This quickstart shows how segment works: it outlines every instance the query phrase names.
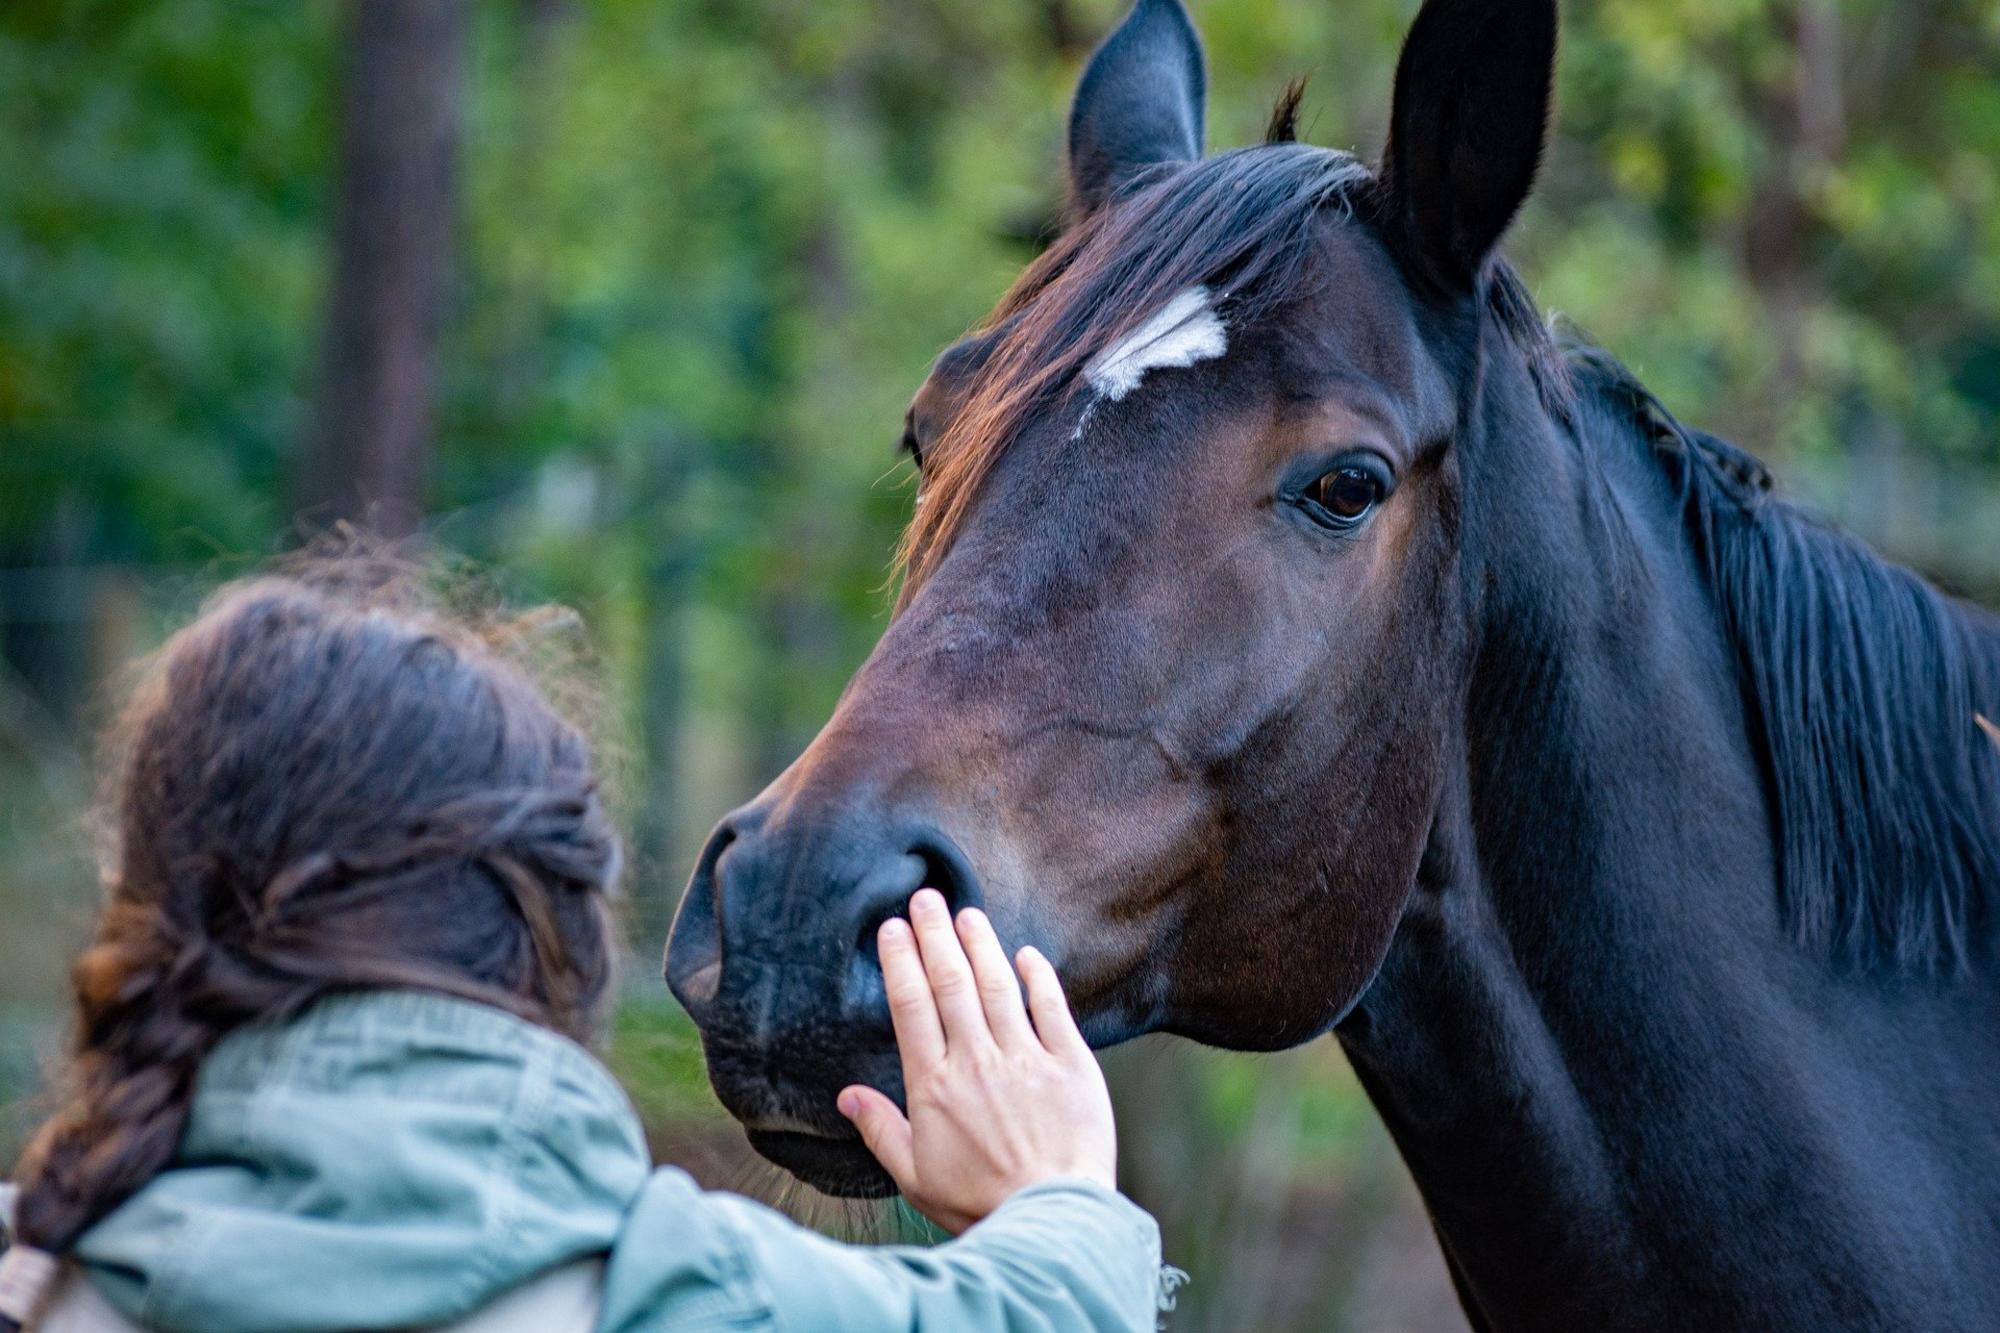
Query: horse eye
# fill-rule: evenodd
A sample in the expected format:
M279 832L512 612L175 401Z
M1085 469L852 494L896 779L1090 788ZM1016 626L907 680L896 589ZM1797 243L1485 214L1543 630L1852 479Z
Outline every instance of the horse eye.
M1321 477L1310 490L1311 498L1334 517L1344 521L1354 521L1364 516L1382 499L1383 489L1379 481L1369 470L1359 467L1344 467Z

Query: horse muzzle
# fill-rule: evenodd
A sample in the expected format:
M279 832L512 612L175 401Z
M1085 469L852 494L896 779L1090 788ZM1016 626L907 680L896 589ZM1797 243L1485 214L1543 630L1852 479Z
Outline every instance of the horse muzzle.
M793 804L785 818L768 797L726 817L711 836L681 902L665 955L666 980L701 1032L711 1083L760 1153L816 1188L849 1198L887 1195L894 1187L834 1105L841 1087L865 1083L902 1102L902 1079L875 940L881 923L906 912L910 895L925 885L942 891L953 908L980 904L978 881L957 845L925 819L856 809L805 811Z

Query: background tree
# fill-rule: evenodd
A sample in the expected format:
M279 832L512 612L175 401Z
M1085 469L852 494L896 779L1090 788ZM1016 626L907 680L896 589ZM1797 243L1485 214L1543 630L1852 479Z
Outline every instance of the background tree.
M413 530L423 511L423 491L432 444L439 327L455 221L460 79L467 11L463 0L348 0L341 116L341 176L332 218L334 261L318 399L300 465L300 507L312 517L365 522L397 537Z

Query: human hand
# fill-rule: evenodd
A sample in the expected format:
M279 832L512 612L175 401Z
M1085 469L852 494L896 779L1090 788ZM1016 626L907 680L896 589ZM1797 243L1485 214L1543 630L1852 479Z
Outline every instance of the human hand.
M1015 956L1028 1004L985 913L969 908L953 921L941 893L924 888L911 899L909 922L891 918L878 931L878 948L903 1068L908 1116L879 1090L855 1084L840 1092L837 1104L914 1207L955 1236L1022 1188L1058 1177L1079 1177L1115 1187L1115 1131L1109 1094L1101 1070L1075 1023L1051 963L1031 947Z

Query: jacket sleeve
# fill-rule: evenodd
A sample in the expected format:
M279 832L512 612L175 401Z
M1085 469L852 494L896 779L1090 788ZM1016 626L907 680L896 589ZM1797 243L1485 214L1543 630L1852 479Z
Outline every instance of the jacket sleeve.
M1148 1333L1156 1327L1160 1288L1160 1240L1154 1220L1121 1194L1087 1182L1063 1179L1024 1190L962 1236L932 1248L847 1246L800 1227L776 1212L736 1196L704 1193L681 1171L656 1172L631 1213L610 1263L601 1333L648 1333L669 1329L770 1330L774 1333L854 1333L901 1330L911 1333Z

